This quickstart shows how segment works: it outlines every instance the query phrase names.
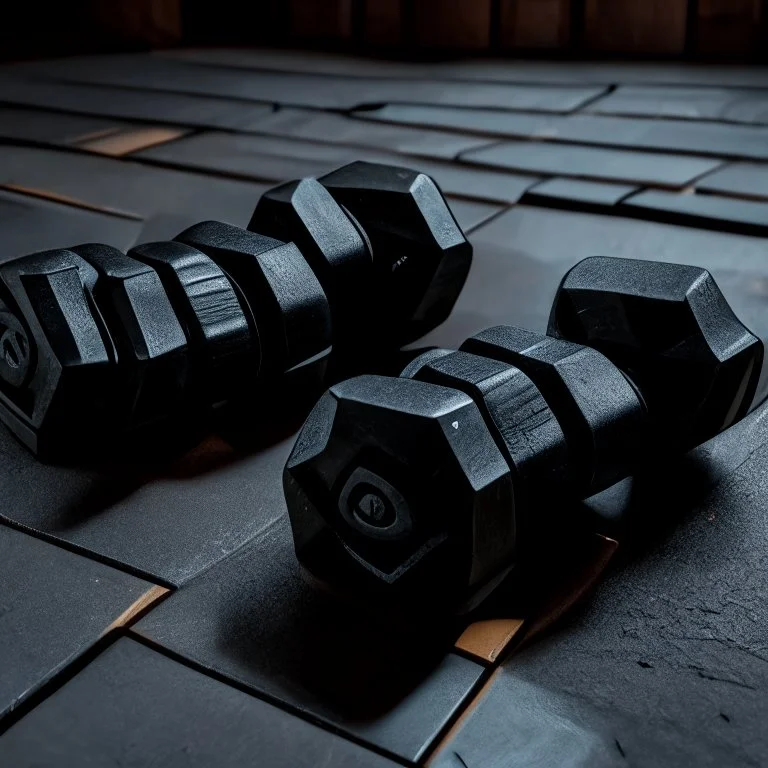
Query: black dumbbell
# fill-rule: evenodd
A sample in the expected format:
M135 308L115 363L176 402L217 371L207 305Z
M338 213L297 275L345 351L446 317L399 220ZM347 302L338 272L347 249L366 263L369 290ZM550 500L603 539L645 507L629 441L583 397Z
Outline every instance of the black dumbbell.
M711 276L703 269L679 265L592 257L575 266L561 282L553 306L547 335L506 327L491 328L467 340L458 351L431 350L413 361L399 378L361 376L331 387L310 415L285 468L284 484L298 558L317 578L349 589L407 602L466 608L485 596L547 531L565 518L574 501L596 493L635 471L642 463L691 448L741 419L762 397L757 388L762 369L763 344L737 320Z
M331 343L330 315L324 291L295 245L278 242L228 225L199 225L206 230L238 235L237 267L227 274L216 263L227 264L227 257L210 256L179 241L138 246L127 255L109 246L92 244L25 257L0 267L4 331L0 360L0 415L23 442L41 457L77 454L81 448L98 450L104 443L122 440L130 433L195 412L319 358L321 364Z
M262 195L247 228L275 238L294 241L308 260L329 298L334 328L334 346L346 355L351 349L357 357L368 348L373 356L381 354L381 345L398 347L427 333L447 318L467 278L473 251L435 182L429 176L409 169L357 161L319 178L286 183Z
M322 376L332 344L339 340L340 354L354 359L369 330L376 328L377 341L394 349L443 319L458 295L471 260L471 249L433 181L420 173L394 167L358 163L338 171L349 208L335 201L334 176L293 183L264 194L248 230L218 222L203 222L181 233L174 241L137 246L126 255L108 246L91 244L29 256L1 266L0 275L0 417L38 455L72 454L77 444L91 448L134 431L238 398L254 400L285 391L292 377L305 382ZM380 279L379 273L398 273L392 262L406 255L416 266L399 281Z

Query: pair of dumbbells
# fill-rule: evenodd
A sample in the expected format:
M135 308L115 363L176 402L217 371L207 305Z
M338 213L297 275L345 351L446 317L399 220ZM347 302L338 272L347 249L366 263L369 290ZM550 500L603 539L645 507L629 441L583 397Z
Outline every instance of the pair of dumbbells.
M739 322L706 269L672 264L597 257L583 260L566 275L556 293L546 335L511 327L493 327L468 339L457 351L430 349L408 365L399 378L363 375L334 386L320 399L301 432L283 473L297 556L313 576L343 590L403 603L466 610L487 594L557 526L571 522L576 501L600 492L645 464L689 450L735 423L762 399L763 343Z
M397 349L446 319L470 270L472 250L436 184L427 176L408 169L358 162L317 178L287 183L263 194L246 229L211 221L192 226L171 241L140 245L125 254L110 246L90 244L31 255L0 266L0 416L29 448L44 458L71 455L82 447L91 450L154 426L192 421L207 409L232 401L249 402L275 397L292 377L303 382L321 379L330 358L339 371L355 369L356 359Z

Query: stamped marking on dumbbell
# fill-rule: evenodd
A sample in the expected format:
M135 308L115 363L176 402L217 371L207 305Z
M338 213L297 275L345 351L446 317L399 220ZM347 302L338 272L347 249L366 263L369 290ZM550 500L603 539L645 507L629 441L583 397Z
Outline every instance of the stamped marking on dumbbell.
M404 497L393 485L377 474L363 467L358 467L349 477L339 496L339 511L346 522L361 533L375 538L395 540L405 537L411 532L412 524L409 507Z
M21 386L28 373L30 361L30 345L26 333L18 319L8 311L0 311L0 328L3 332L0 336L0 376L12 386Z
M408 255L404 255L395 261L392 266L391 271L394 272L408 261Z
M353 513L359 520L369 525L384 528L389 527L395 519L394 511L390 505L378 495L374 493L366 493L358 502Z
M7 365L13 368L20 368L24 366L27 358L27 345L25 337L18 331L11 329L7 329L0 340L0 346L2 346L4 361Z

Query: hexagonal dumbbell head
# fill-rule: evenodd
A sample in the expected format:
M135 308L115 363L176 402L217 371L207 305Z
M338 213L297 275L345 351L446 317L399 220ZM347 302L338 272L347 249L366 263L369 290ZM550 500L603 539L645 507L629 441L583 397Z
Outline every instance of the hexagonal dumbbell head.
M418 338L445 320L453 307L465 282L472 260L472 249L435 182L427 175L409 169L356 161L322 177L318 180L359 224L367 235L372 249L377 297L372 304L378 314L378 334L400 345Z
M154 269L110 246L99 244L83 244L69 249L91 265L97 277L90 290L116 349L118 368L115 399L125 405L122 414L115 409L116 420L113 430L129 430L164 419L177 410L184 401L188 365L187 339L158 275Z
M200 408L228 400L253 383L259 368L260 354L258 334L251 326L254 322L245 309L244 300L239 298L237 290L224 273L211 259L193 247L179 242L169 241L142 244L133 248L127 256L144 263L155 270L164 287L189 340L190 385L187 397Z
M374 300L373 267L371 249L365 234L352 216L337 203L327 189L314 178L284 184L268 191L260 198L248 226L249 231L296 244L319 280L329 300L333 324L333 342L335 351L349 353L351 347L355 347L368 340L371 321L378 315L370 303Z
M63 447L73 451L78 441L86 441L107 422L114 402L113 379L115 353L105 325L89 294L98 277L94 269L75 254L66 250L55 250L32 255L1 265L0 272L0 409L4 421L21 441L42 458L55 454Z
M191 226L174 239L202 252L218 265L237 288L255 322L255 330L258 334L261 352L261 375L274 379L286 372L327 358L331 347L331 321L328 301L317 278L295 244L283 242L224 223L211 221Z
M705 269L675 264L596 257L579 262L565 277L557 291L549 321L548 334L596 348L628 375L646 402L660 449L686 449L702 443L740 419L751 407L762 370L763 344L737 319L710 274Z
M520 369L506 363L461 351L433 350L412 362L401 375L438 385L458 389L472 397L483 415L490 433L512 470L515 483L515 512L519 536L525 536L535 522L527 515L533 501L542 506L549 500L567 494L573 484L567 445L560 423L534 382Z
M363 375L332 387L317 404L300 433L285 468L284 483L297 554L302 563L319 579L367 592L376 591L405 602L420 601L459 603L495 578L509 564L516 541L513 488L510 470L476 403L460 391L412 380Z
M632 385L616 366L595 349L515 327L499 326L487 329L465 341L460 350L515 366L530 377L560 421L569 447L576 495L588 496L606 488L628 474L647 447L647 416L643 402Z

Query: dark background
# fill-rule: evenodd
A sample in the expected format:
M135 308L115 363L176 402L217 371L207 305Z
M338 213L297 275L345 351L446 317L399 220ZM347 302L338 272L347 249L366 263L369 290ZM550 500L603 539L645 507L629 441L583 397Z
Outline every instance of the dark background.
M0 36L0 56L9 59L178 45L239 44L310 46L412 56L429 56L450 51L499 54L558 56L598 56L690 58L712 60L761 61L768 59L768 0L255 0L78 0L74 2L31 1L4 8Z

